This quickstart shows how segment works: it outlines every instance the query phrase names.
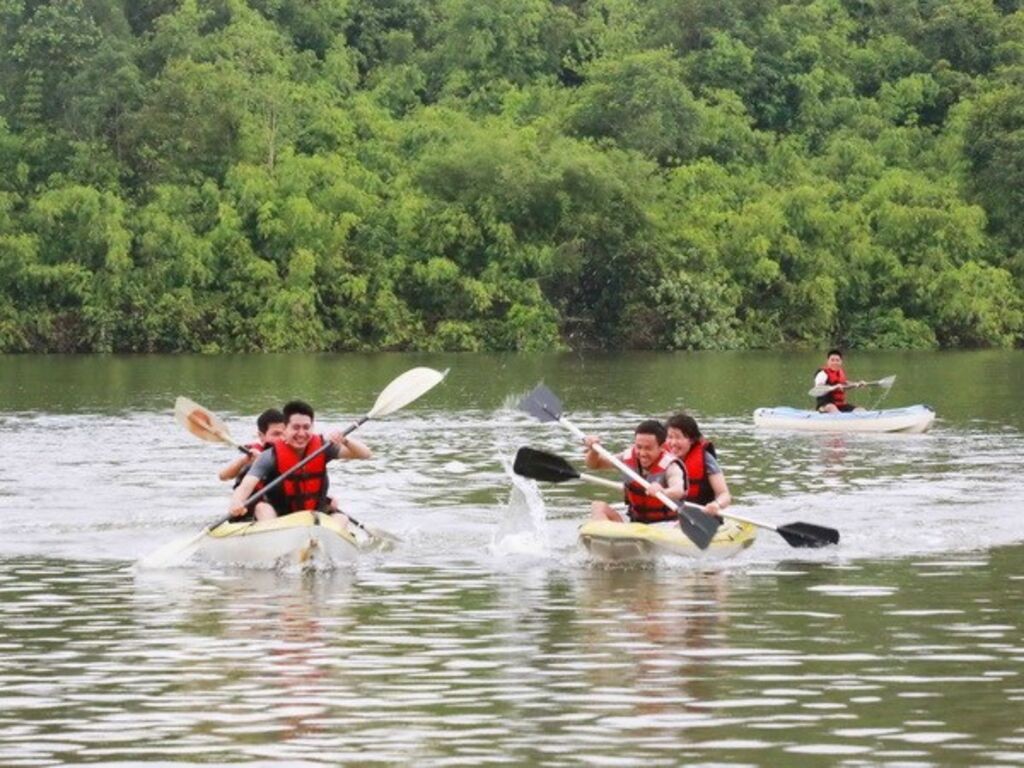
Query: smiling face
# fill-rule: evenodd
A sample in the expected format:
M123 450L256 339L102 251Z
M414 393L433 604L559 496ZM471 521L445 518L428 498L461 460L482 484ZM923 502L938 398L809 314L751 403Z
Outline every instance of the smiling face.
M835 354L830 354L827 359L826 368L836 371L842 370L843 365L843 359L841 355Z
M284 437L286 429L285 422L275 422L268 425L266 432L260 433L260 439L264 444L273 442Z
M283 439L289 446L298 451L303 451L308 444L313 434L313 419L305 414L294 413L290 416L288 421L284 428Z
M677 457L682 458L686 456L694 442L681 430L675 427L668 427L666 445Z
M639 463L645 469L653 465L662 452L662 446L658 441L656 435L645 433L636 433L635 438L634 445Z

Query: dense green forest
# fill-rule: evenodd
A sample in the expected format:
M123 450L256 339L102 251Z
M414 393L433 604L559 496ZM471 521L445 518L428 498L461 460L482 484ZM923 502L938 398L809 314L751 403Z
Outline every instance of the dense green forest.
M719 349L840 344L863 348L1023 346L1024 332L1024 0L566 0L0 0L0 351L440 350L598 348Z

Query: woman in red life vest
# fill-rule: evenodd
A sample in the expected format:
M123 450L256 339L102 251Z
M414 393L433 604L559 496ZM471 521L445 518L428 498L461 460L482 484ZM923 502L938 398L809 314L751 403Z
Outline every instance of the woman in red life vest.
M254 491L260 483L268 484L322 446L327 439L332 443L331 447L280 484L273 492L256 503L255 516L257 520L264 520L302 510L314 510L329 511L328 486L326 463L336 458L355 459L368 459L373 455L365 444L338 431L332 432L328 438L313 433L314 410L307 404L296 400L284 405L285 428L283 437L275 442L258 457L232 495L228 510L232 517L240 517L246 514L246 508L242 504Z
M838 349L833 349L828 352L825 365L817 371L814 380L814 386L831 386L833 389L817 399L817 410L824 413L847 412L857 410L858 407L846 402L845 390L851 388L858 388L865 385L863 381L853 382L848 382L843 366L844 364L842 352Z
M633 446L622 453L620 459L651 484L650 491L631 481L625 482L624 491L628 517L631 522L650 523L678 520L677 511L669 508L656 498L657 493L662 492L672 500L680 500L685 493L683 472L681 462L665 448L666 428L660 421L647 420L636 426ZM593 447L600 440L589 436L584 440L587 447L586 464L591 469L615 469L614 465L598 453ZM592 503L591 519L625 522L622 515L605 502L597 501Z
M686 471L687 489L685 500L702 505L708 513L717 515L731 504L731 496L722 471L718 463L714 446L702 436L699 426L693 417L685 414L677 414L667 419L667 439L666 444L673 454L683 462Z

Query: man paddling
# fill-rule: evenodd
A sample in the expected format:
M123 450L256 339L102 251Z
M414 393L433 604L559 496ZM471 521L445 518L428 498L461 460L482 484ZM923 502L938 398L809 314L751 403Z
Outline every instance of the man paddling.
M328 438L313 432L314 412L311 406L302 401L294 400L284 406L285 427L283 437L276 440L258 457L232 495L228 513L233 517L243 517L247 512L243 502L253 494L259 484L267 485L296 465L304 458L320 449L329 440L332 444L325 451L286 479L255 504L255 516L257 520L265 520L303 510L329 511L327 462L334 459L368 459L372 457L370 449L359 440L346 436L340 431L332 432Z
M660 421L646 420L636 426L633 445L619 457L621 461L644 478L651 485L647 490L633 481L625 482L624 491L629 521L648 524L659 522L677 521L678 511L667 507L655 497L660 491L676 502L685 496L685 478L682 463L673 453L665 448L666 428ZM588 449L585 458L586 465L593 469L612 469L616 466L600 454L594 447L599 441L598 437L588 436L584 442ZM591 519L625 522L623 516L605 501L594 501L591 507Z
M257 419L257 425L258 441L244 446L249 452L240 456L221 469L218 476L221 481L237 480L236 488L255 459L263 451L269 448L270 444L283 437L285 428L285 417L277 408L270 408L261 413Z
M849 388L858 388L865 385L865 381L848 382L844 369L843 353L838 349L833 349L828 351L826 364L815 373L814 386L831 386L831 390L817 398L817 411L824 413L849 412L859 408L845 401L845 390Z

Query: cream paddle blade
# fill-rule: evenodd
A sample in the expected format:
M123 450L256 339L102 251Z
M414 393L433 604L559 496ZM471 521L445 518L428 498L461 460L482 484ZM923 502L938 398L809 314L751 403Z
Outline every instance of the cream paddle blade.
M179 396L175 402L175 419L191 433L204 441L221 443L236 446L228 432L226 427L216 415L197 403L183 396Z

